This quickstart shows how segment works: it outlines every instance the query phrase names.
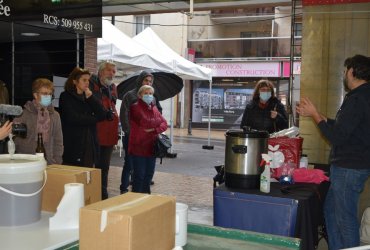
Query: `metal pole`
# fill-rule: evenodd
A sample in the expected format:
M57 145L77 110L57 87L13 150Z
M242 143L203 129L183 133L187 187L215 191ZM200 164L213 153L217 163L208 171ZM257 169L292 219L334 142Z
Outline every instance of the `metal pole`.
M79 39L79 35L80 34L76 33L76 53L77 51L76 56L76 65L77 67L81 66L79 65L80 61L80 56L79 54L80 50Z
M14 22L11 22L11 31L12 49L12 67L11 65L12 78L11 82L12 88L12 100L11 102L14 106L15 100L15 66L15 49L14 32Z
M208 141L207 145L210 146L210 139L211 123L211 116L212 100L212 85L210 81L209 86L209 101L208 108L209 106L208 111L209 111L208 116Z
M189 15L190 19L192 19L194 15L194 0L190 0L189 6L190 4L189 8L190 6L189 11L190 12Z
M172 146L173 144L173 97L171 98L170 109L170 140ZM173 153L173 150L171 145L170 152L171 153Z
M215 149L213 148L215 147L210 145L211 129L211 116L212 98L212 82L210 79L209 84L209 95L208 112L208 141L207 145L203 145L202 148L204 149L211 150Z
M185 101L185 94L184 87L183 87L180 93L180 100L181 104L180 117L181 115L180 120L181 122L180 127L183 128L185 127L184 117L185 115L185 109L184 105ZM185 87L185 80L183 80L184 85Z
M290 73L288 89L288 106L287 104L289 119L289 127L293 126L293 113L292 109L293 91L293 85L294 77L293 73L294 65L295 42L295 35L294 33L295 29L294 24L295 26L295 16L296 0L292 0L291 19L291 23L290 48Z
M173 108L174 103L174 99L175 98L171 97L170 112L170 141L172 146L173 144L173 112L174 106ZM178 154L173 152L173 148L171 145L171 147L168 153L167 152L167 157L170 158L176 158ZM172 61L172 65L173 73L175 74L176 72L177 64L176 60L174 60Z
M188 126L188 135L192 135L192 125L191 122L192 124L192 119L189 119Z
M173 107L174 99L172 96L171 100L170 111L170 140L172 146L173 144ZM170 148L168 153L167 153L166 157L171 158L176 158L178 154L173 152L173 148L171 145L171 148Z

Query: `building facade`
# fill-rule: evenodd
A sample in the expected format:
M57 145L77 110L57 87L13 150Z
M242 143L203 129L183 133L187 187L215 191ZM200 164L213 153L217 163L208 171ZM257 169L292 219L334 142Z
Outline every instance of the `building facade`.
M206 127L209 117L209 110L211 106L211 120L213 128L230 128L239 127L242 115L247 102L252 98L253 90L258 80L263 79L270 79L275 85L277 94L284 104L288 104L290 72L290 56L291 6L245 6L229 9L219 9L194 13L193 18L189 20L188 47L194 52L196 63L213 70L212 89L210 93L208 82L194 81L190 90L192 110L190 116L194 127ZM294 65L294 100L299 100L299 84L300 64L298 60ZM296 53L296 58L300 59L300 54ZM301 34L296 34L299 40Z
M200 65L213 70L212 89L210 93L209 81L186 81L183 90L175 100L174 125L180 127L187 127L190 119L193 127L207 127L210 118L213 128L219 128L226 129L238 126L246 104L250 99L257 81L264 78L271 80L275 85L277 93L283 103L287 104L289 96L290 61L291 7L277 3L275 5L253 6L240 6L233 8L215 8L205 11L197 11L193 13L171 13L118 16L114 17L114 25L127 35L133 37L146 27L150 26L166 44L179 54ZM294 100L299 100L299 85L300 61L294 64ZM164 111L169 109L169 101L164 101ZM165 117L169 120L169 113L165 112ZM300 54L296 53L296 58L300 58ZM209 108L211 108L211 116L209 116ZM299 40L301 34L296 34Z

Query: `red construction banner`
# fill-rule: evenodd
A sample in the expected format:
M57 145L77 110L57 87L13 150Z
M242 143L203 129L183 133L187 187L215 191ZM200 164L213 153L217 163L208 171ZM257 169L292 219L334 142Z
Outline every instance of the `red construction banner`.
M303 0L302 2L303 6L318 5L326 5L343 4L362 3L365 3L370 2L370 0Z

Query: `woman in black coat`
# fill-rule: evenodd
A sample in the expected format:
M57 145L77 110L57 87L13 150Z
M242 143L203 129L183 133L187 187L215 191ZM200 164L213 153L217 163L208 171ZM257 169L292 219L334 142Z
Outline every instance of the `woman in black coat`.
M89 88L89 81L90 75L89 71L76 67L71 73L65 84L65 91L60 95L59 104L62 125L64 146L63 163L65 165L83 166L88 167L93 167L97 154L96 150L97 146L96 123L101 120L105 120L106 112L98 100L93 96L91 91Z
M286 111L282 103L275 97L274 87L271 81L265 80L260 80L257 84L254 91L253 95L253 99L247 104L244 112L240 126L242 129L245 125L252 129L261 130L269 131L267 132L272 133L288 128L288 116Z

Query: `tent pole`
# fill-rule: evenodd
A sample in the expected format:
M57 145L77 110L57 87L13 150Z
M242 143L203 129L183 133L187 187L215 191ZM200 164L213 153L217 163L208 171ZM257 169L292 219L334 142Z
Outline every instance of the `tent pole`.
M212 80L210 80L209 83L209 95L208 112L208 144L202 146L203 149L212 150L214 149L214 146L210 145L210 141L211 123L211 115L212 97Z
M173 97L171 97L170 112L171 116L170 114L170 137L171 145L173 144ZM173 150L171 146L170 150L170 153L173 153Z
M184 106L185 96L184 98L185 93L184 88L185 90L185 80L183 80L184 87L182 89L180 93L181 93L180 96L181 107L180 114L180 122L181 120L180 128L184 128L185 127L184 125L185 121L184 123L185 110Z
M174 145L173 144L173 108L174 110L173 105L174 99L175 98L171 97L170 110L170 139L171 145ZM174 153L173 150L172 146L171 147L168 152L166 156L166 157L171 158L175 158L177 157L177 153Z
M12 76L11 83L12 87L12 91L11 104L13 104L14 106L15 100L15 65L15 46L14 29L14 23L12 20L11 25L11 31L12 49L12 63L11 68Z
M172 146L173 144L173 119L174 99L175 98L171 97L170 110L170 140ZM174 154L173 149L171 145L170 152L167 153L167 157L170 158L175 158L177 157L177 153L175 153ZM174 74L176 74L177 63L176 60L173 60L172 63L172 69Z

